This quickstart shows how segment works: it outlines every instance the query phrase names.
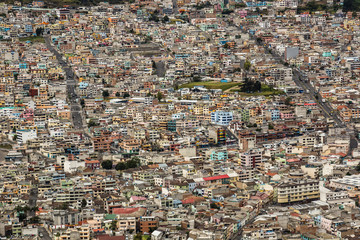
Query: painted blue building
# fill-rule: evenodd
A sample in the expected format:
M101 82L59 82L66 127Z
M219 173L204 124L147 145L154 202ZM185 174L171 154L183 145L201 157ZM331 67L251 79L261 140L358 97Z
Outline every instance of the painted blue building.
M214 124L227 126L233 119L233 114L234 113L230 112L221 111L211 112L211 122Z

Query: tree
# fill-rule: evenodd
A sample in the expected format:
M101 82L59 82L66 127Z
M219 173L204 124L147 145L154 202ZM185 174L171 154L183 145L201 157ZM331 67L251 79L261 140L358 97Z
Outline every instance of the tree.
M18 137L16 134L13 136L13 141L16 141Z
M219 209L218 205L216 203L212 202L211 204L210 202L210 208L212 208Z
M261 91L261 83L258 81L256 81L254 85L254 91Z
M91 127L98 126L98 124L92 119L91 119L88 124L89 129Z
M114 231L117 229L117 222L118 221L114 220L111 222L110 229Z
M63 204L59 207L60 209L61 210L67 210L69 207L69 203L66 202L62 203Z
M133 238L133 240L141 240L142 238L142 234L141 233L137 233Z
M194 76L193 78L193 82L200 82L201 81L201 77L199 76Z
M270 129L274 129L274 124L273 126L270 122L268 125L269 130Z
M104 98L108 98L110 95L108 90L103 90L102 95Z
M154 13L150 15L149 20L150 21L159 22L159 17Z
M127 98L131 96L130 95L127 91L125 94L124 92L123 98Z
M85 106L85 102L83 98L82 100L81 98L80 103L83 109Z
M40 223L40 217L38 216L33 216L35 217L31 217L29 221L30 224L36 224Z
M138 164L135 160L130 160L126 162L126 169L135 168L139 165Z
M355 170L359 172L360 172L360 163L356 166Z
M42 28L37 28L36 31L36 36L41 36L43 33L44 29Z
M244 64L244 68L247 72L250 68L251 66L251 64L249 60L246 60Z
M27 214L25 213L19 213L18 216L20 222L22 222L27 218Z
M357 18L357 12L355 10L352 14L352 18Z
M108 170L112 169L112 167L113 165L111 160L106 160L102 162L101 165L103 169L107 169Z
M117 170L118 171L125 170L126 168L126 164L123 162L121 162L119 163L115 166L116 171Z
M291 106L291 99L292 101L291 97L287 97L285 100L285 105L289 106L290 104Z
M164 97L162 93L159 91L157 94L156 99L157 97L158 101L161 101L163 98Z
M243 92L256 92L256 91L260 92L261 90L261 83L258 81L255 82L250 80L247 78L245 78L245 80L242 86L241 87L240 91Z
M120 93L118 92L116 92L115 96L118 97L120 97Z
M81 206L81 208L85 208L87 206L87 202L86 199L82 199Z
M344 0L343 5L343 10L344 12L351 11L359 11L360 9L360 0Z
M166 14L163 19L163 23L169 22L169 18Z

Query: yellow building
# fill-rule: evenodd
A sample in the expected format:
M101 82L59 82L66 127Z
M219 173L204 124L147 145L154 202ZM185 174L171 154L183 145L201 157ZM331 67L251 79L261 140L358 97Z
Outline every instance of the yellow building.
M287 182L285 182L281 184L277 187L277 195L278 203L290 203L302 201L318 199L320 197L319 188L319 182L316 180L290 180Z

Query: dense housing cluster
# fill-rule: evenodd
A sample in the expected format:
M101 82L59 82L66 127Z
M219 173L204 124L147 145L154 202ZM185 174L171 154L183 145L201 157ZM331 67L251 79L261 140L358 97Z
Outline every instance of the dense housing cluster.
M43 1L36 0L29 4L16 1L10 4L0 2L0 236L5 239L106 240L171 240L300 239L359 239L360 153L358 146L360 116L359 71L360 21L356 12L343 12L338 1L313 2L292 0L256 1L226 0L222 1L208 0L125 1L120 4L101 3L95 6L62 6L54 8Z

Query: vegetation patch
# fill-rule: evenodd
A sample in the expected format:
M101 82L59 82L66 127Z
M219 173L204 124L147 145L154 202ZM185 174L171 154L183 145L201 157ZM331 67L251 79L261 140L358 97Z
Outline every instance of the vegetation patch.
M23 42L30 41L33 43L45 43L45 41L43 37L41 36L33 36L29 37L26 37L18 39Z
M12 149L12 148L11 144L2 143L1 145L0 143L0 148L5 149Z
M235 86L239 86L241 84L238 82L226 82L228 83L213 81L208 81L204 82L192 82L179 86L179 88L192 88L196 86L203 86L208 89L220 89L224 91L231 88Z

